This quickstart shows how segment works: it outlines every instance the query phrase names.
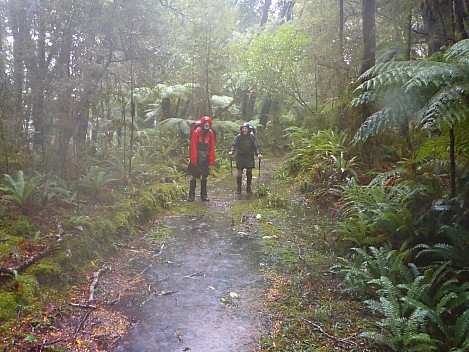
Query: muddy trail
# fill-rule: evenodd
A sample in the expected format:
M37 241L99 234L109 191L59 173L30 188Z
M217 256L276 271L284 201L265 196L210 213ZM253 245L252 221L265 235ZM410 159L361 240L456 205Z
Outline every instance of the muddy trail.
M121 301L117 309L135 321L130 333L122 338L114 350L119 351L160 351L169 352L184 351L203 352L207 351L228 352L254 351L265 329L265 322L261 313L263 302L267 287L262 270L261 248L259 242L248 231L241 231L232 225L240 219L233 219L228 209L236 202L250 202L257 196L245 194L245 186L241 195L234 194L235 176L229 175L215 181L209 179L209 202L196 201L183 206L188 208L179 214L166 216L162 220L169 233L167 238L155 264L148 268L144 274L148 292L143 296L133 296ZM257 170L253 181L254 191L262 184L268 182L268 175L263 169L260 180Z

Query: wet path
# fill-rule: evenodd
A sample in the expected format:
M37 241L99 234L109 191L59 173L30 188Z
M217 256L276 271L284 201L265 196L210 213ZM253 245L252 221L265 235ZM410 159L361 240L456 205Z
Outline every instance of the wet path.
M240 197L231 193L234 186L233 176L229 176L213 185L209 182L209 192L210 202L204 203L197 200L190 207L189 213L165 218L165 224L171 228L171 234L156 262L145 274L152 295L146 301L143 297L137 305L129 301L121 309L128 315L136 319L137 323L129 335L121 340L116 351L154 351L171 352L181 351L204 352L212 351L221 352L238 352L253 351L262 333L262 318L259 313L266 287L261 270L260 248L254 239L245 233L234 231L228 209ZM247 195L242 195L241 199L246 199Z

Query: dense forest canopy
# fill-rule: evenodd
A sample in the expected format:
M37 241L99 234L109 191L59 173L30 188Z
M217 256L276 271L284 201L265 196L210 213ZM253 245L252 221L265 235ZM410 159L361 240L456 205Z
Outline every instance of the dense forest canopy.
M1 26L0 30L1 114L1 172L6 173L22 168L56 172L67 180L77 173L71 161L77 167L100 133L116 134L121 143L127 144L126 160L132 156L133 134L169 118L194 119L207 114L221 120L259 120L264 127L278 123L278 117L289 116L298 122L316 117L318 128L337 126L341 129L359 127L360 117L351 125L346 124L345 107L350 84L375 63L396 59L419 59L433 54L441 48L467 37L467 1L364 0L344 1L307 0L295 1L237 1L209 0L205 1L179 0L170 1L140 0L112 1L103 0L73 1L2 0L0 4ZM333 117L317 118L324 109L334 109Z

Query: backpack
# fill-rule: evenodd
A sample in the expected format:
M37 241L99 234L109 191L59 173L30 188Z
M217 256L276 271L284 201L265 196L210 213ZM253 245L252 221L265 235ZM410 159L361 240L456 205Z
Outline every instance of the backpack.
M201 126L201 121L199 120L195 120L197 121L193 121L190 126L190 137L191 137L194 131Z
M242 127L243 127L247 126L249 131L249 135L251 135L255 136L256 134L256 130L254 126L250 124L246 123L244 123L244 124L240 126L240 134L241 132Z

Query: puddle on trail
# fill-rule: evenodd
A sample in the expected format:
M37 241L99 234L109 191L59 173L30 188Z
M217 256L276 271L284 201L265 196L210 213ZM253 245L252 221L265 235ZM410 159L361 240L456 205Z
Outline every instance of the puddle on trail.
M141 297L134 297L126 302L121 302L120 310L137 321L131 332L120 341L115 351L152 351L173 352L180 351L203 352L213 351L220 352L245 352L254 350L263 331L263 320L260 313L266 289L266 284L261 270L260 247L252 237L233 231L232 220L226 210L239 197L231 193L235 183L233 177L229 176L213 185L209 179L209 196L212 200L208 203L194 202L194 213L164 218L164 223L172 229L171 234L158 258L158 262L145 272L146 279L149 284L148 291ZM246 199L246 194L240 197Z

